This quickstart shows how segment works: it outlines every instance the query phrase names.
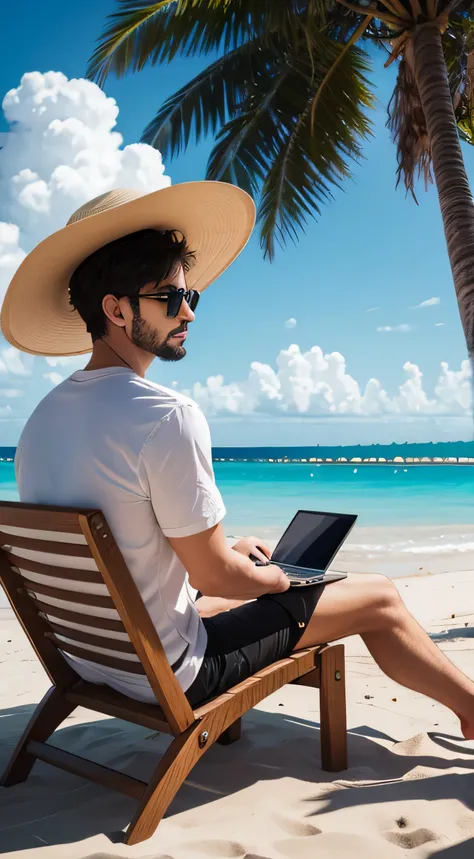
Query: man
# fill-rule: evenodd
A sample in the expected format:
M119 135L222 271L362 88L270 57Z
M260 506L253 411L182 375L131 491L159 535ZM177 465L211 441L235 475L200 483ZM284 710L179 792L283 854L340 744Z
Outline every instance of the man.
M292 590L284 573L276 566L256 567L248 555L271 556L263 542L250 537L228 546L222 525L225 509L213 475L210 435L206 421L196 404L179 393L145 380L145 374L155 357L178 362L186 355L185 342L203 289L229 265L248 240L254 221L253 204L243 191L223 183L202 182L175 186L142 197L118 190L92 201L73 215L68 226L40 244L21 265L8 290L2 315L2 329L9 342L32 353L65 355L93 350L87 365L49 393L28 420L19 443L16 465L20 498L25 502L102 508L179 680L193 706L213 697L293 650L359 633L378 665L393 679L446 705L459 716L465 738L474 738L474 683L450 663L408 612L391 580L379 575L355 575L329 585ZM146 678L69 657L81 677L106 684L139 700L154 700ZM196 601L198 590L206 596Z

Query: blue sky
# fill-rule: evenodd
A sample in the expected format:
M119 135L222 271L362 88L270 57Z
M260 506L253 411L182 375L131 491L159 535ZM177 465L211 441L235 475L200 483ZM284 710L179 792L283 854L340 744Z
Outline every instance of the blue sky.
M465 352L435 189L419 190L419 207L395 186L396 153L385 127L387 105L397 69L383 70L383 55L375 56L373 77L377 83L378 107L372 114L375 135L365 146L365 161L354 168L354 178L323 212L319 222L311 222L298 244L278 252L273 265L263 260L257 235L231 269L204 294L188 345L188 357L176 366L155 362L149 377L192 393L206 408L216 444L316 443L471 438L471 423L465 407L466 379L461 367ZM92 4L65 4L52 0L45 4L25 0L20 4L10 4L4 12L0 95L19 86L23 73L60 71L69 78L81 78L106 15L115 9L113 0L97 0ZM105 84L105 94L116 99L119 110L117 129L123 136L125 145L139 141L142 130L166 97L197 73L207 61L196 57L118 80L111 78ZM12 354L4 360L0 399L0 444L15 444L24 419L58 378L75 368L48 367L43 359L20 362ZM316 380L323 387L318 406L308 406L304 386L306 364L297 351L285 352L294 343L302 355L317 345L325 355L338 352L345 358L345 377L340 360L320 370ZM164 166L173 183L202 178L211 144L209 140ZM358 384L361 398L369 379L376 377L381 387L370 390L356 416L337 405L354 387L348 376ZM271 377L271 385L280 385L277 400L255 393L255 386L268 379L267 365L277 374L279 357L280 375ZM369 406L384 388L392 405L380 414ZM463 148L469 175L474 181L474 152ZM464 388L453 406L446 405L449 392L456 386ZM251 383L246 382L252 362L258 362ZM207 385L208 377L223 376L223 381ZM435 297L439 303L413 308ZM337 404L326 412L320 402ZM0 132L9 130L2 116ZM289 318L297 321L293 327L285 327ZM402 330L376 331L401 326ZM345 386L344 396L335 388ZM18 396L6 394L10 387Z

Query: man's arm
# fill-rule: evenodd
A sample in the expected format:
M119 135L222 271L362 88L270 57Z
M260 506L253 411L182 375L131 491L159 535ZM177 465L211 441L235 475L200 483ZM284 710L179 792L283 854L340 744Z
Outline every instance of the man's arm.
M214 479L210 433L206 419L198 407L191 403L177 404L157 425L145 443L140 456L139 472L145 495L149 494L156 518L165 536L188 572L191 585L207 596L249 600L267 593L285 591L288 586L288 579L276 566L257 567L240 551L233 550L227 543L221 523L225 513L224 504Z
M256 567L254 563L242 554L228 546L221 523L211 528L189 537L168 537L169 542L188 572L190 584L204 595L241 600L250 600L267 593L281 593L289 588L289 580L277 566Z

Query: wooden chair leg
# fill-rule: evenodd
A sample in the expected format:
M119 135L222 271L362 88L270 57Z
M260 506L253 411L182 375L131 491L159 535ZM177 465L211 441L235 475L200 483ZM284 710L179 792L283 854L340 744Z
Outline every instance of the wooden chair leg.
M239 718L226 729L217 740L218 744L227 745L232 744L241 738L241 719Z
M134 816L126 832L125 841L126 845L133 845L141 842L151 837L167 810L172 800L192 769L203 753L203 749L206 745L208 735L199 722L195 722L182 734L174 739L161 760L141 800Z
M23 781L27 778L36 760L35 756L28 753L27 748L29 741L45 742L62 722L75 710L77 705L67 701L57 687L53 686L48 691L36 709L14 751L0 782L1 786L8 787Z
M321 755L323 771L338 772L347 768L347 733L346 710L344 645L334 645L323 649L320 654L321 666L320 693Z

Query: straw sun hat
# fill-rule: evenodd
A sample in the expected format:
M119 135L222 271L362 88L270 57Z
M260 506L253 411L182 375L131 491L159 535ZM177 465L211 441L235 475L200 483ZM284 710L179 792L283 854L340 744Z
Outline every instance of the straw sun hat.
M179 231L185 236L188 246L196 255L196 261L187 275L187 287L202 291L228 267L247 243L255 223L255 206L249 195L237 187L224 182L200 181L174 185L148 194L125 189L113 190L94 199L77 210L70 218L67 225L44 240L29 253L16 272L7 290L1 313L1 332L11 344L22 351L47 356L73 355L91 351L92 341L79 314L70 307L68 290L70 276L82 260L104 245L127 234L148 228Z

